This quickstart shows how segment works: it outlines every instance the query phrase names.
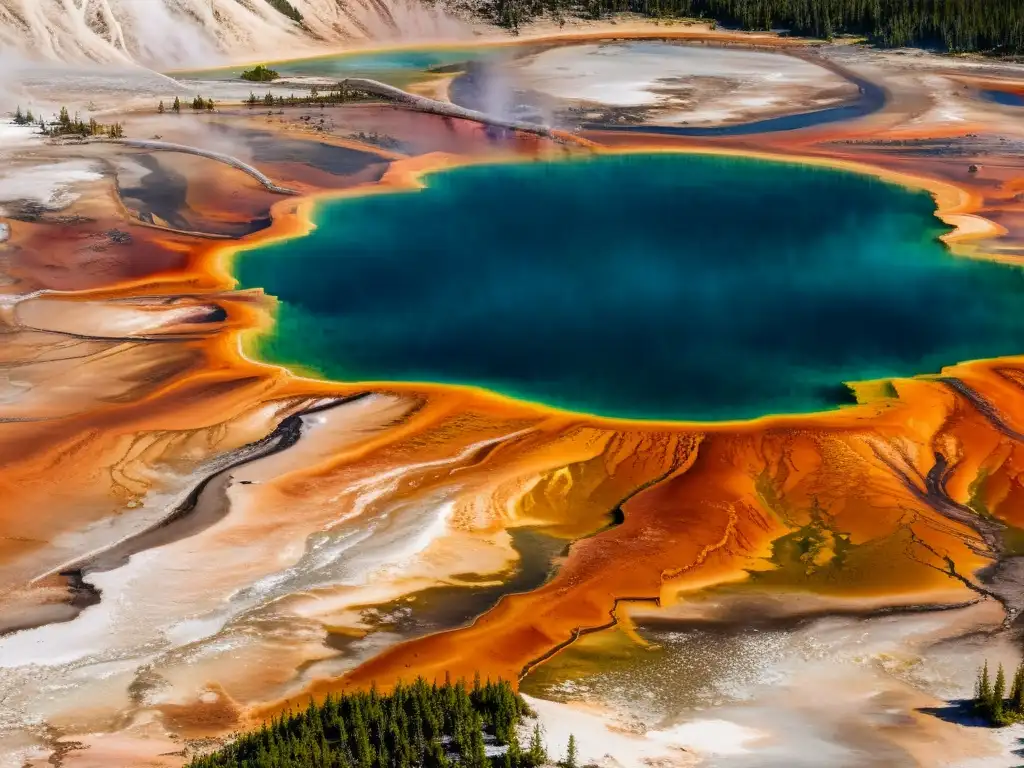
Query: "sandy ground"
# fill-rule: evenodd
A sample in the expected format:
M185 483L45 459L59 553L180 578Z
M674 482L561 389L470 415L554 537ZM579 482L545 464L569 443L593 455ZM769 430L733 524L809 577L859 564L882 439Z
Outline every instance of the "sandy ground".
M94 164L81 161L69 161L45 165L13 163L7 164L0 174L0 212L4 203L10 204L25 201L31 201L51 210L60 210L75 200L74 188L84 182L97 181L103 178Z
M581 763L610 768L645 768L652 765L671 767L701 765L709 756L747 754L766 738L766 733L717 718L698 719L662 730L654 729L639 732L618 713L598 706L579 703L564 704L525 695L526 701L536 713L545 735L545 744L551 758L560 759L566 754L570 736L576 736Z

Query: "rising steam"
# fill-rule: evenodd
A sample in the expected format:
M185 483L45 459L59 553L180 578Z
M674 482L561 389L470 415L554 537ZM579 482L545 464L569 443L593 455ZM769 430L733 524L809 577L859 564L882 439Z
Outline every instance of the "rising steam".
M16 50L25 55L59 61L133 62L155 67L198 67L240 58L274 58L366 40L386 40L457 36L462 26L438 7L415 0L0 0L0 50Z

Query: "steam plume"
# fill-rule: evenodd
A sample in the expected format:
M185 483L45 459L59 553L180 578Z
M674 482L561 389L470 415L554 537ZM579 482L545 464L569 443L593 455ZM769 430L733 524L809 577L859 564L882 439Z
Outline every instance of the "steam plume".
M458 36L462 26L438 7L410 0L197 0L0 0L0 48L55 61L133 62L154 67L199 67L239 58L272 58L367 40L419 39Z

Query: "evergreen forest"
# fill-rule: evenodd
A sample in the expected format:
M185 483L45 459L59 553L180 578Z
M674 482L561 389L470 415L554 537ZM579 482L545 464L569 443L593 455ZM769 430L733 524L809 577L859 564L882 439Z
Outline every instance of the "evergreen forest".
M244 80L255 82L271 82L280 78L280 73L261 64L247 70L243 71L240 76Z
M994 726L1003 726L1024 720L1024 662L1018 665L1008 691L1005 671L1000 663L993 681L987 661L978 675L975 687L975 695L972 703L975 713L988 724Z
M548 761L539 726L535 726L527 744L521 746L517 732L524 716L530 715L527 705L507 681L481 683L478 677L470 687L463 681L439 685L420 678L411 684L398 683L390 693L382 694L376 689L328 697L319 705L312 702L301 712L287 712L211 754L195 757L186 768L531 768ZM567 768L576 768L575 739L563 764Z
M34 126L38 127L42 135L56 138L69 136L84 138L94 136L105 136L111 138L124 138L124 129L120 123L102 124L93 119L86 122L81 119L77 113L72 118L67 108L62 107L58 116L48 123L41 117L37 118L30 109L24 113L19 105L13 117L13 124L23 126Z
M514 29L531 18L548 13L561 20L569 13L597 18L616 12L632 12L654 17L678 17L703 18L749 30L784 29L796 34L830 39L839 33L864 36L877 45L888 47L919 46L954 52L978 51L999 54L1024 54L1024 0L493 0L492 14L496 22Z

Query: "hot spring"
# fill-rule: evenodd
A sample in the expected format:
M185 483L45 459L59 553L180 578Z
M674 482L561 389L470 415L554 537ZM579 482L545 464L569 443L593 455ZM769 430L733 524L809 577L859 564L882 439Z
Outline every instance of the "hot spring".
M257 356L337 380L428 382L472 385L569 410L640 419L723 420L822 410L853 402L848 382L937 372L947 364L1024 352L1024 274L1016 267L955 256L938 240L944 231L930 195L864 175L785 162L683 154L635 154L573 160L472 166L429 174L423 189L334 200L317 205L312 235L244 251L233 265L241 287L263 289L279 299L275 328L252 343Z

